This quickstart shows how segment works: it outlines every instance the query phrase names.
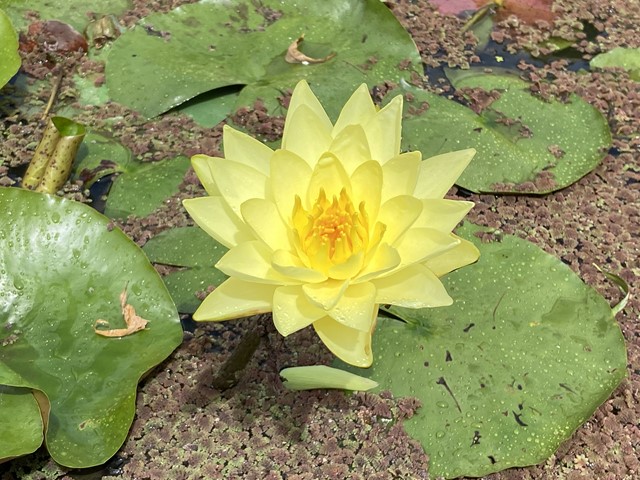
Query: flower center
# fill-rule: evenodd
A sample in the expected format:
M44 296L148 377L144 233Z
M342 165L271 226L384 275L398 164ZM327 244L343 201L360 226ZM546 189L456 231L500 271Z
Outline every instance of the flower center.
M320 189L317 199L309 211L305 210L302 206L300 197L296 196L292 215L293 225L297 235L299 249L305 254L313 268L325 269L333 265L342 263L353 255L366 249L369 242L369 223L364 202L360 203L357 211L344 187L338 197L334 195L332 200L327 199L324 189Z

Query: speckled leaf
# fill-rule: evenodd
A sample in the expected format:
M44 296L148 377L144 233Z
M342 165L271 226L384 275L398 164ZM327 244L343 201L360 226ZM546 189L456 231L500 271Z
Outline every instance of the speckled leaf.
M125 172L117 177L109 193L105 209L105 215L114 218L125 218L129 215L144 216L148 215L161 205L163 201L178 191L178 187L182 181L185 174L190 165L188 157L177 157L157 162L137 163L130 163Z
M126 10L131 2L127 0L66 0L62 2L47 0L0 0L0 8L4 8L13 21L16 28L21 29L27 26L29 22L24 15L27 10L38 12L40 20L59 20L69 24L79 31L83 31L91 19L85 12L93 12L97 17L108 14L118 15Z
M137 384L143 374L165 359L182 340L182 331L174 305L160 278L139 248L117 228L109 228L109 219L85 205L57 197L14 188L0 188L0 208L4 220L0 225L0 325L0 385L23 387L43 392L51 407L45 445L56 462L69 467L87 467L104 463L122 445L134 416ZM121 338L105 338L94 333L95 320L104 319L114 328L125 327L120 304L120 294L126 287L128 294L127 303L133 306L138 314L149 321L146 330Z
M11 387L0 385L0 423L3 433L0 437L0 463L7 460L33 452L39 448L43 440L43 423L38 404L30 389Z
M11 21L4 11L0 10L0 89L4 86L18 70L21 64L21 60L18 51L18 38Z
M151 262L184 268L173 272L164 277L165 284L170 292L179 311L185 313L193 313L202 301L195 296L195 292L206 290L210 285L218 286L228 277L213 266L229 249L220 244L198 227L182 227L166 231L150 239L142 248Z
M369 370L351 369L379 382L381 390L389 389L396 395L407 395L419 397L423 407L405 423L406 430L422 443L430 458L430 474L447 478L462 476L478 477L507 468L542 463L577 429L614 390L626 374L626 354L623 336L608 304L598 293L584 283L565 265L529 242L507 235L501 242L482 243L472 234L478 228L467 224L459 233L474 242L481 252L480 260L447 276L443 281L455 304L449 307L415 310L392 307L390 312L406 320L407 324L394 319L380 318L373 341L374 363Z
M628 71L631 78L640 81L640 48L633 48L617 47L609 51L595 56L590 62L591 68L600 68L615 67L622 68Z
M136 27L120 36L114 43L106 64L106 81L112 99L139 111L148 117L153 117L206 91L231 85L252 85L251 92L241 96L241 104L251 104L259 95L271 108L277 105L276 97L304 77L313 85L315 93L324 98L330 114L335 115L339 107L336 100L346 91L351 92L361 82L374 84L383 80L397 80L410 74L397 68L400 63L408 63L405 69L420 66L420 58L414 43L386 6L378 0L301 0L296 2L231 0L227 2L204 2L182 6L168 14L154 14L140 21ZM335 53L335 57L323 63L306 65L285 63L285 54L290 44L303 33L306 37L300 48L303 53L316 58Z
M473 192L511 192L537 194L549 193L572 184L591 171L600 163L611 143L611 135L606 121L599 111L576 95L571 95L567 104L556 101L545 102L531 95L525 82L513 76L481 73L473 69L456 76L453 80L455 88L474 87L500 91L500 97L479 113L448 99L415 89L409 90L413 98L405 108L407 117L403 125L404 148L420 150L425 158L442 153L471 147L477 150L476 156L458 180L457 184Z

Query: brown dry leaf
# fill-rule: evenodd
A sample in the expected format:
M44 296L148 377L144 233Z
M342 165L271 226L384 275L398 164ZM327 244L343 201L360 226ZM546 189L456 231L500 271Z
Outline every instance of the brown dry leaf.
M97 326L105 327L109 327L109 322L101 319L96 320L94 327L95 333L106 337L121 337L130 335L146 328L148 321L137 315L133 306L126 303L127 298L126 285L120 296L121 310L127 327L118 329L98 329Z
M302 64L306 65L311 64L323 63L333 58L337 54L332 53L322 58L316 58L310 57L306 55L299 50L299 46L304 39L304 33L292 43L291 43L287 50L285 57L285 62L293 64Z

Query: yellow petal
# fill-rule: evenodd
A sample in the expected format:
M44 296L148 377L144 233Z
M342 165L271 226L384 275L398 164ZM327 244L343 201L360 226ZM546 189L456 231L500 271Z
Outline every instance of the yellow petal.
M273 319L275 327L281 335L286 336L304 328L326 315L325 311L309 303L305 297L300 286L285 286L276 288L273 298Z
M282 142L282 149L290 151L298 155L302 158L313 168L322 154L328 151L332 142L331 131L332 126L329 121L328 126L308 105L301 105L287 116Z
M402 111L403 101L402 96L398 95L393 99L371 119L364 126L370 148L372 159L376 160L383 164L400 153L401 127Z
M262 241L256 240L254 241L244 242L230 249L218 262L215 267L231 277L235 277L248 282L272 284L294 284L298 282L288 279L272 268L271 261L272 250Z
M267 176L269 175L270 158L273 153L272 149L252 137L225 124L223 128L223 140L225 159L242 163L253 168Z
M415 196L419 198L429 198L436 199L443 198L470 162L477 151L474 148L446 153L426 159L422 162L415 191Z
M437 256L456 247L460 242L459 238L454 235L436 230L427 228L410 228L395 246L401 258L400 268L406 265L422 262L426 260Z
M377 290L375 302L381 304L389 304L411 308L420 308L446 306L452 304L452 300L436 275L422 265L412 265L392 275L382 278L377 278L372 281Z
M342 109L340 114L333 128L332 135L336 138L347 126L365 123L377 113L377 109L371 98L368 88L366 84L361 84L351 96Z
M273 202L263 199L254 198L246 201L241 206L241 210L242 216L248 226L255 233L256 237L262 240L273 250L290 248L290 244L287 229L281 218L276 206Z
M364 332L350 328L339 323L330 317L323 317L313 323L314 329L323 342L332 353L342 360L352 365L364 368L371 366L373 359L371 344L371 332ZM375 313L377 316L377 308Z
M209 195L214 196L219 196L220 192L213 178L210 165L211 161L216 158L201 154L191 157L191 164L201 183Z
M329 316L338 322L348 327L365 332L369 332L372 330L373 314L377 307L375 304L376 293L376 289L372 283L368 282L353 285L349 285L341 299L334 308L329 311Z
M295 201L295 197L298 196L305 201L312 170L305 161L295 154L284 150L277 150L271 158L271 190L275 203L282 218L291 227L291 218ZM308 204L303 206L308 209Z
M450 232L463 219L470 209L474 206L473 202L444 199L426 199L422 201L423 208L420 215L413 225L414 227L429 228L435 229L444 232Z
M387 226L383 237L384 241L392 245L407 229L411 227L420 214L422 207L422 202L417 198L407 195L402 195L393 198L381 205L380 211L377 220Z
M305 266L297 256L285 250L276 250L271 259L273 268L282 275L292 280L298 281L301 283L319 283L324 281L328 278L323 273Z
M362 269L364 257L364 252L361 251L350 256L345 262L331 266L328 270L328 277L339 280L345 280L354 277Z
M381 197L383 203L392 198L401 195L413 195L416 184L421 163L421 153L417 151L399 154L387 162L382 166L383 176L383 183Z
M480 253L478 249L471 242L457 237L461 243L452 249L438 256L429 259L423 264L439 277L459 268L473 263L478 260Z
M345 371L323 365L312 365L314 366L291 367L281 370L279 374L284 379L283 383L286 388L290 390L331 389L343 389L355 391L366 391L378 386L378 383L373 380Z
M229 278L206 297L192 317L197 321L219 321L243 317L271 311L272 300L276 287L272 285L259 284L247 282L234 278Z
M374 161L369 161L362 164L355 170L351 176L352 200L355 206L359 208L360 202L365 201L365 210L367 214L370 226L374 224L377 218L381 202L381 193L383 185L383 177L382 168L378 162Z
M236 214L231 209L226 203L222 197L210 196L212 197L201 197L183 200L183 205L196 224L216 240L227 248L231 248L242 242L252 240L255 238L253 234Z
M268 177L251 167L240 163L218 158L212 158L209 163L214 180L222 195L233 211L239 216L241 216L240 206L247 200L254 198L265 198L268 190Z
M331 131L332 125L330 120L321 104L305 80L301 80L294 89L289 105L287 119L285 126L285 132L282 136L286 135L287 129L291 127L289 124L289 116L295 112L300 106L304 105L312 110L321 122L325 128Z
M327 311L335 307L340 300L350 282L329 279L324 282L316 284L307 284L303 285L302 289L308 300L314 305Z
M316 165L310 179L306 197L307 205L313 205L317 199L321 189L324 189L327 199L331 200L334 196L339 197L341 189L345 188L347 195L351 196L351 184L349 178L340 161L336 158L334 154L328 152L322 156Z
M397 250L386 243L382 243L377 248L371 258L367 263L356 279L358 283L374 278L397 267L401 263L401 258Z
M342 163L348 175L351 175L355 169L363 163L372 160L366 135L361 125L349 125L338 134L333 140L329 149Z

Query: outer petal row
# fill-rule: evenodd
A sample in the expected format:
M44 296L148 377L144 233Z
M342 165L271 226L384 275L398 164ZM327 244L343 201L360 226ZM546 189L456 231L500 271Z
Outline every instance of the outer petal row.
M422 162L414 195L419 198L427 198L438 199L443 198L470 162L476 152L474 148L446 153L428 158Z

